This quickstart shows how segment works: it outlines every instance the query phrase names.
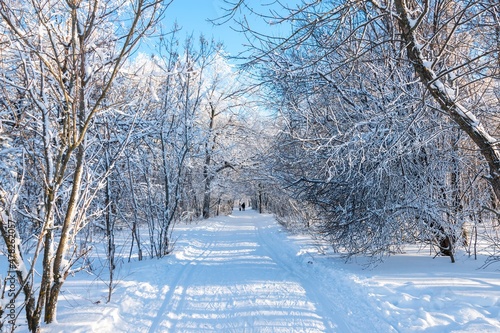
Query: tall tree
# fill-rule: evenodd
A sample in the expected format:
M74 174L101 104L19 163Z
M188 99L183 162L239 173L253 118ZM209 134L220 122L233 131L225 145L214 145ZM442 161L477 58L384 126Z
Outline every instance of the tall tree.
M230 149L230 138L234 139L239 128L238 120L241 109L245 107L246 103L244 99L240 97L241 89L241 85L237 80L236 71L230 66L225 58L222 50L219 49L210 56L208 65L206 71L207 73L204 86L205 88L205 98L200 115L200 119L205 123L200 125L203 131L204 153L203 175L204 181L203 210L203 217L206 218L210 217L212 192L213 192L213 182L222 171L234 169L235 152Z
M55 320L57 300L63 283L80 256L85 254L86 249L79 249L74 238L86 223L85 210L88 206L87 197L83 192L89 190L84 177L91 170L86 170L87 150L92 143L88 141L89 130L94 124L94 118L108 108L104 102L122 65L139 41L156 23L162 12L162 1L122 1L48 0L36 2L1 0L0 5L1 25L8 39L8 47L21 65L18 72L19 80L6 78L3 83L14 87L23 93L30 108L24 116L26 120L23 135L26 139L23 148L41 191L41 208L38 215L29 218L39 224L34 259L27 270L20 252L16 253L16 271L27 300L25 308L30 331L37 332L44 310L43 319L47 324ZM35 286L34 268L40 254L43 262L40 285ZM8 225L8 218L3 214L0 223L4 228Z
M291 24L291 33L283 38L256 32L243 21L243 29L249 33L254 52L249 64L267 68L260 77L265 82L270 83L282 104L276 107L283 113L287 122L277 150L281 152L281 169L285 183L303 198L309 198L326 210L328 218L338 221L341 230L354 230L353 225L358 225L358 248L373 249L374 238L391 234L389 226L398 227L398 221L422 224L437 240L442 252L452 256L454 239L464 220L464 204L471 201L470 193L460 193L460 184L468 183L458 173L481 154L489 170L487 179L498 200L498 147L494 136L497 123L494 116L499 111L491 99L498 84L498 40L490 37L498 35L498 3L490 1L399 1L304 1L299 5L261 15L276 24ZM461 145L474 145L478 153L468 164L463 153L457 155L457 137ZM397 204L401 189L411 194L402 196L415 200L394 206L387 202L388 197ZM235 15L235 9L247 5L245 1L232 2L229 15ZM457 126L468 136L457 136L452 126ZM452 163L438 164L439 156L444 156ZM381 245L392 243L391 235ZM436 110L444 111L449 117L443 117ZM363 221L380 221L373 226ZM413 179L410 187L407 181L410 175ZM334 241L348 239L335 236ZM307 158L299 159L305 150ZM335 199L344 204L335 206ZM299 166L292 161L304 161Z

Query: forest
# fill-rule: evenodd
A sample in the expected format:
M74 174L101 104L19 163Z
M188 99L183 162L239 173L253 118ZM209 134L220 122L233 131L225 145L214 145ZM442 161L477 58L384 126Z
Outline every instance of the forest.
M167 257L176 246L171 236L175 225L230 213L243 200L262 213L274 214L283 226L313 234L347 257L366 254L375 260L402 251L407 244L431 246L437 255L448 256L453 263L456 251L466 251L473 257L480 242L489 253L491 265L500 260L500 152L498 143L500 119L500 4L495 0L302 0L291 5L276 1L279 11L259 8L249 0L225 0L225 15L214 22L236 25L247 38L249 47L235 66L222 45L205 36L186 35L174 24L164 26L170 0L0 0L0 243L0 253L8 257L9 267L0 268L0 327L9 320L9 301L21 301L30 331L37 332L41 323L55 322L58 297L64 282L77 272L87 269L95 235L105 235L107 276L110 300L114 283L116 232L128 233L128 261ZM286 26L287 35L276 36L255 30L244 17L251 12L270 24ZM155 40L155 54L140 52L145 40ZM8 291L12 280L17 286L12 298Z

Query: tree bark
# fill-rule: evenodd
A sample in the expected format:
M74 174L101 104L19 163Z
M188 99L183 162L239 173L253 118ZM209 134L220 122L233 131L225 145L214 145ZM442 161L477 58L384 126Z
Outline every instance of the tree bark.
M431 94L440 106L459 127L472 139L487 162L489 167L489 175L488 180L495 194L497 200L500 200L500 154L497 148L498 141L489 134L472 112L456 101L446 86L426 64L418 42L415 29L418 27L411 25L410 15L406 6L406 0L395 0L396 11L399 17L398 21L402 37L406 45L407 55L413 66L416 73Z
M215 144L215 135L212 139L212 136L216 114L214 106L209 102L210 108L210 113L208 133L209 133L207 140L205 144L205 162L203 168L203 174L205 183L204 186L203 211L203 218L208 219L210 216L211 187L211 183L213 179L213 176L210 172L211 159ZM211 142L213 139L213 143Z
M8 248L9 256L9 271L14 271L16 275L18 282L22 287L23 292L25 296L25 300L24 305L29 332L35 332L38 330L39 322L39 317L36 317L35 297L34 294L31 274L25 275L25 269L23 269L24 264L21 249L16 243L21 244L21 240L14 222L8 209L5 209L2 213L0 210L0 234ZM12 225L15 230L14 234L9 232ZM0 308L0 314L2 314L2 308ZM1 201L4 198L0 198ZM2 328L1 323L0 328Z
M211 182L213 177L209 174L210 156L211 155L207 155L206 158L203 173L205 181L204 187L203 206L203 218L206 219L210 217L210 212L211 190Z
M111 301L112 293L114 286L115 253L115 243L114 239L115 227L114 229L115 222L113 214L113 208L114 202L112 198L112 191L110 181L110 176L106 177L105 196L105 218L106 226L107 248L109 275L108 293L107 302L108 303ZM108 138L105 161L106 172L109 172L110 167L109 154L109 138Z
M77 207L80 194L80 190L82 178L85 152L85 145L82 143L77 149L75 170L73 177L72 189L61 232L59 243L56 251L52 270L53 280L50 288L46 306L44 319L45 323L51 323L55 319L58 296L63 283L67 275L69 268L63 266L63 262L65 258L66 251L72 230Z

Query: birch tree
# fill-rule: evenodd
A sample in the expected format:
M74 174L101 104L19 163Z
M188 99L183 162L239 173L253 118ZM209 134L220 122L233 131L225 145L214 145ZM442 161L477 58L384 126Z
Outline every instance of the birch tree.
M204 158L203 171L204 185L203 208L203 217L206 218L210 217L211 197L213 190L213 180L225 170L230 170L235 168L232 153L230 148L231 144L229 141L234 141L238 127L238 115L245 104L242 98L239 98L239 91L241 88L236 78L236 73L227 62L223 55L223 50L216 50L209 60L205 85L205 99L202 109L201 118L206 124L199 124L203 130L204 136Z
M23 286L26 299L25 310L30 331L34 332L38 330L42 318L47 324L55 320L58 296L64 281L87 249L79 249L74 239L86 222L85 209L89 206L86 183L86 152L89 147L88 134L96 116L108 109L104 102L123 63L140 40L155 24L162 12L162 1L74 1L50 0L37 2L2 0L0 4L1 25L5 32L9 48L21 65L18 72L19 80L4 77L3 84L13 86L24 94L30 106L24 116L27 121L24 130L27 143L23 147L32 166L41 190L39 215L30 215L29 219L40 225L37 236L34 256L31 263L27 266L18 247L16 247L16 270L19 282ZM43 262L40 284L35 283L33 278L35 264L39 256ZM1 224L4 228L10 220L16 217L2 214Z

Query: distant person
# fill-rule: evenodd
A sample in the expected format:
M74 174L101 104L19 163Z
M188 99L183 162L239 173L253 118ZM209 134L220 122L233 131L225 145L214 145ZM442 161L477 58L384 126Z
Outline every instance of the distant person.
M244 201L241 205L242 210L245 211L245 204Z

